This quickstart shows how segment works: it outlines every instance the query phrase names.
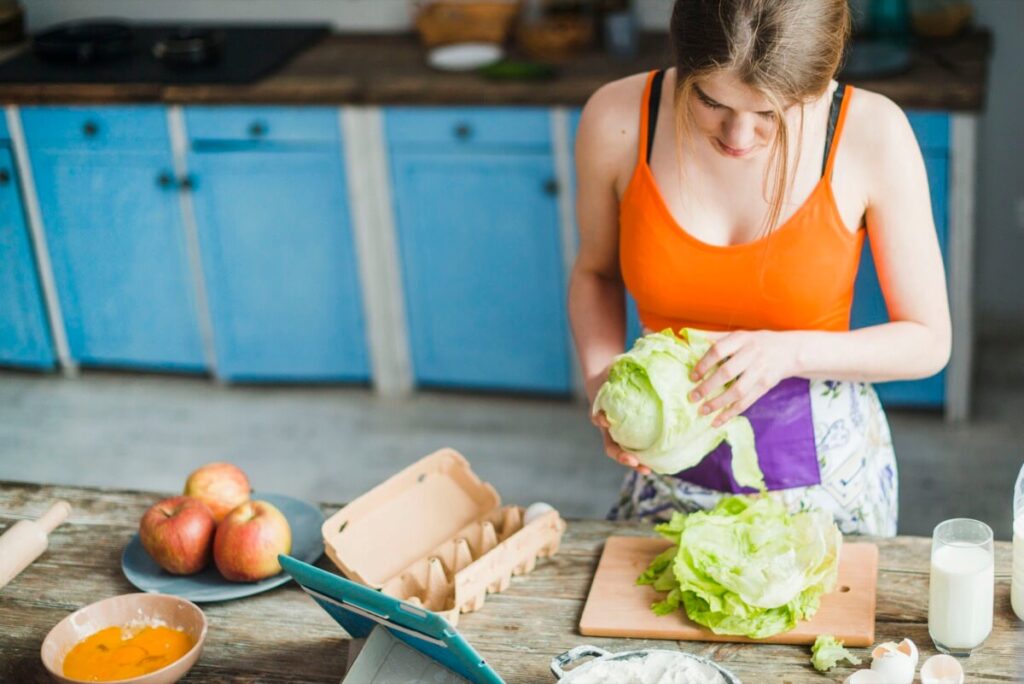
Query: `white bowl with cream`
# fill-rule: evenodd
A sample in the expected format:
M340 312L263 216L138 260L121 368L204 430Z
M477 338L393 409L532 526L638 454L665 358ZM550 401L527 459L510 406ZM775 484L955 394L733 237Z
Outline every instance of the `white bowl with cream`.
M591 645L583 645L572 649L552 659L551 670L561 684L742 684L736 676L710 659L680 651L672 651L665 649L648 649L613 653ZM589 657L595 659L580 665L575 663ZM577 665L570 670L564 669L573 665Z

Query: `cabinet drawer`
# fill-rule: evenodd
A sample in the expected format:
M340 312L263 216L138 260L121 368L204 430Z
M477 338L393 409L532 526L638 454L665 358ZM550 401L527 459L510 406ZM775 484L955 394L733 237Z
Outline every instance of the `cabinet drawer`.
M186 107L185 117L188 136L191 141L231 141L293 143L306 143L313 142L336 143L340 140L338 109L326 107L204 107Z
M542 108L472 108L456 107L446 108L426 107L404 108L387 108L385 116L388 143L394 147L401 147L425 145L448 146L481 146L496 145L546 148L550 145L551 137L549 112Z
M30 146L48 148L99 150L115 149L138 150L142 149L169 148L167 117L165 108L157 106L134 106L130 107L30 107L22 108L21 115L27 141Z

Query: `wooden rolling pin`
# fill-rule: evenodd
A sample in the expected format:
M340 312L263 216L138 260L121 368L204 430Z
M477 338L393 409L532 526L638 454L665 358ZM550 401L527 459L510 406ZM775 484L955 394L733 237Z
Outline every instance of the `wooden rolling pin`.
M72 506L66 501L60 500L53 504L47 512L37 520L22 520L10 527L0 538L0 590L45 551L48 546L48 534L68 518Z

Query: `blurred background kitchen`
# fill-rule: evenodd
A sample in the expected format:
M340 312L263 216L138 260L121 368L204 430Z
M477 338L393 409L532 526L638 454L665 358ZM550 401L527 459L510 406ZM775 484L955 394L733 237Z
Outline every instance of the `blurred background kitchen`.
M605 457L583 401L566 318L566 283L575 248L572 147L580 108L597 86L627 74L670 65L665 29L672 0L247 0L0 0L0 325L0 479L172 491L184 472L210 460L229 459L278 491L313 500L345 502L436 447L455 446L512 503L547 500L568 516L603 517L625 470ZM1024 129L1024 3L1020 0L852 0L857 33L841 79L888 95L907 111L924 153L949 283L954 327L954 356L945 371L927 380L878 386L890 415L901 471L901 534L927 534L942 519L965 515L987 521L1001 540L1010 538L1012 484L1024 459ZM852 314L855 327L886 320L867 246Z

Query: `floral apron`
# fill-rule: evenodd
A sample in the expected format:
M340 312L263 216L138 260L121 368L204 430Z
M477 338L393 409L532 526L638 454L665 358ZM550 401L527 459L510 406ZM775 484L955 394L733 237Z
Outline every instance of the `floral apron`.
M861 534L887 537L896 535L898 511L898 474L888 423L876 393L869 384L791 378L779 383L743 413L752 423L758 456L770 496L780 497L792 512L817 508L830 512L843 534ZM618 502L608 514L609 519L666 520L675 510L690 512L713 507L723 495L755 491L738 485L731 474L731 449L725 442L694 467L673 475L643 475L631 470L624 479Z

